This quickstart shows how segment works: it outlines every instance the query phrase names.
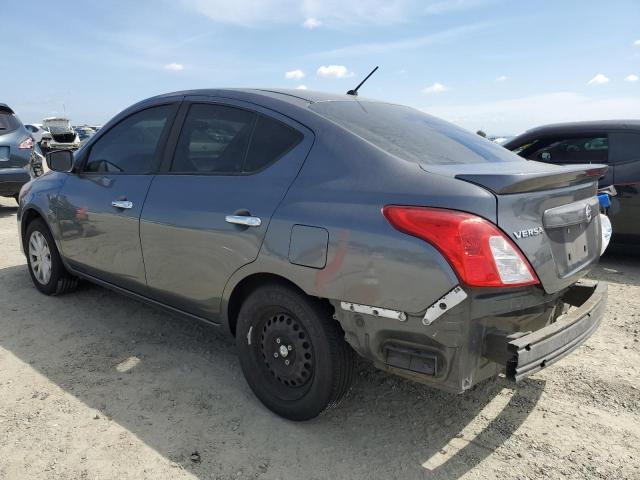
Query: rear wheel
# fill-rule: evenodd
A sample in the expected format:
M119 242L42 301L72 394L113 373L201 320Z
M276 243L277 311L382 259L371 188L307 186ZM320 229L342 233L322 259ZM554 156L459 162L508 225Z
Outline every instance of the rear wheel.
M258 288L245 300L239 313L236 336L242 370L250 386L258 398L272 411L290 420L307 420L315 417L325 410L337 404L348 390L353 377L354 365L354 353L344 339L338 324L332 319L328 308L318 300L310 298L290 287L275 284Z
M25 239L25 248L29 272L35 287L41 292L48 295L59 295L74 290L77 284L77 278L69 274L64 267L52 236L45 222L39 218L32 221L27 227Z

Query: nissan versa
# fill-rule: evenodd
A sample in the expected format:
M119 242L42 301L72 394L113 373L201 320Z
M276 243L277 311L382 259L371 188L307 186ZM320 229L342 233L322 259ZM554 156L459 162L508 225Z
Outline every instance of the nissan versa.
M80 277L189 317L222 326L235 336L242 369L251 389L269 409L292 420L311 419L338 402L350 388L356 353L384 370L452 392L461 392L503 371L516 382L563 357L585 341L602 320L606 299L606 284L579 281L597 263L602 245L596 186L606 167L595 165L556 166L526 160L478 136L419 111L389 103L315 92L233 89L178 92L148 99L118 114L74 155L68 151L50 152L47 157L51 171L25 185L20 194L19 231L35 288L50 296L69 292Z

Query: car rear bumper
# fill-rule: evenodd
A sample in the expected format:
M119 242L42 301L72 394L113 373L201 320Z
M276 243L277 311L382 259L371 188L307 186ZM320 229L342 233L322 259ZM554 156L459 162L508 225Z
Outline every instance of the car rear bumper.
M382 317L389 311L377 309L377 314L370 315L358 305L354 312L346 310L342 303L336 305L336 317L345 332L345 338L360 355L372 361L379 368L450 392L461 393L479 382L503 372L512 380L519 381L562 358L582 344L597 328L604 314L607 296L607 284L579 282L561 292L549 295L537 286L506 290L466 289L467 298L431 323L423 322L426 311L415 314L403 313L402 318ZM572 306L568 313L563 313L568 305Z
M485 338L484 347L485 356L506 367L506 377L517 382L566 356L586 341L599 325L605 311L607 296L607 283L580 283L573 286L563 295L562 300L576 309L560 317L553 323L539 330L512 334L489 333Z
M17 167L13 168L0 168L0 196L12 196L18 194L24 184L31 180L31 176L28 169L24 167Z

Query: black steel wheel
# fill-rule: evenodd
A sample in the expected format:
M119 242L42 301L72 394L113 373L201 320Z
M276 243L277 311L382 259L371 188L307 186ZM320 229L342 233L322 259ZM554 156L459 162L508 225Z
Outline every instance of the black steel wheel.
M256 289L244 302L239 314L236 336L243 373L254 393L268 408L286 418L294 420L306 420L337 404L348 390L353 376L354 362L354 353L344 339L340 327L324 304L288 286L274 284Z

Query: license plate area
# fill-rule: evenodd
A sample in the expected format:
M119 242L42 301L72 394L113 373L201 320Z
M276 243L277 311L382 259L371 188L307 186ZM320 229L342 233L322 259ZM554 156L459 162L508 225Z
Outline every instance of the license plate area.
M598 237L599 233L595 219L588 223L582 223L569 226L559 227L547 230L547 234L552 246L552 251L559 275L564 277L569 275L590 261L598 251Z

